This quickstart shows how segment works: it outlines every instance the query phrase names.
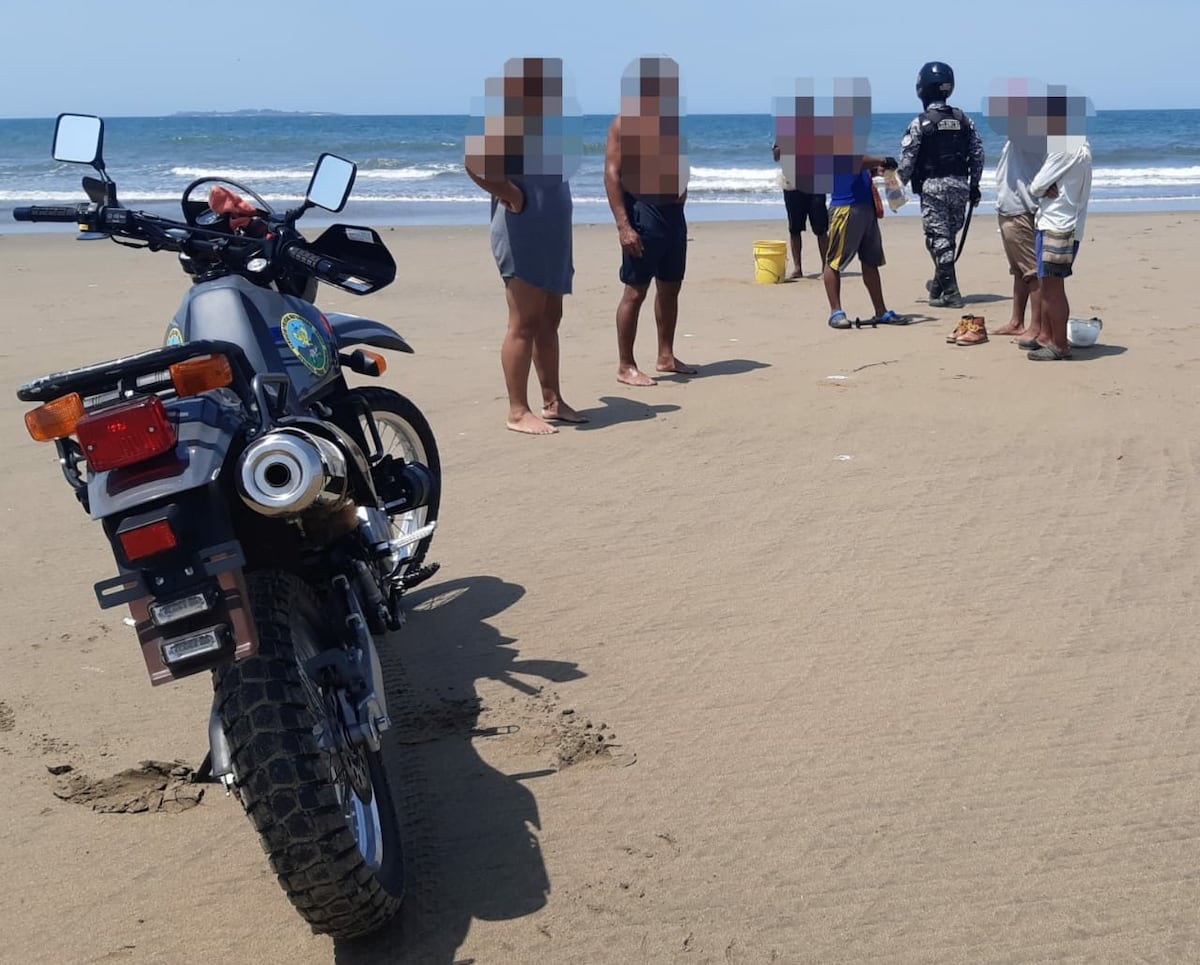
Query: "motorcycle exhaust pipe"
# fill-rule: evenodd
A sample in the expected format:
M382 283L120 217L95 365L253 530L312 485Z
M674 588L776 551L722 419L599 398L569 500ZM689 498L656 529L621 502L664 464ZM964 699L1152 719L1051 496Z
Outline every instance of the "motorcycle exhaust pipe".
M249 508L265 516L294 516L316 509L331 511L349 504L346 457L334 443L298 428L282 428L270 431L249 445L240 457L238 471L239 494Z

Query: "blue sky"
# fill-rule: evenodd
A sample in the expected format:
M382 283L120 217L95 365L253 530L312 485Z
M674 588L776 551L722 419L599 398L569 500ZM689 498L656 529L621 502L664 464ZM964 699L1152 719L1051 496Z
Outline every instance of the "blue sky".
M116 0L107 4L77 0L4 0L6 42L0 60L0 117L47 117L66 110L114 116L262 108L350 113L469 113L486 77L499 73L507 57L562 56L584 113L611 113L618 107L620 73L637 56L667 54L679 61L688 113L770 113L772 96L786 92L791 78L865 75L871 81L874 110L907 112L919 106L912 89L919 65L933 59L949 62L958 76L955 102L975 112L995 76L1023 76L1070 85L1090 97L1097 109L1200 108L1200 86L1192 66L1200 25L1200 0L1010 0L1006 3L944 3L946 15L910 13L937 6L866 0L853 5L807 0L525 0L521 2L377 0L176 3L162 0Z

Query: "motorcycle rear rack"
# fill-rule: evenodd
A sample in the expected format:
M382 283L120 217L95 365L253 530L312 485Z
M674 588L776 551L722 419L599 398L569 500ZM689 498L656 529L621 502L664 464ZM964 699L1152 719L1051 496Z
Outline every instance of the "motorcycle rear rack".
M234 390L248 404L256 398L252 386L255 374L241 347L229 341L203 340L176 346L170 346L41 377L23 385L17 391L17 397L24 402L48 402L74 392L86 398L115 392L122 398L141 392L153 391L155 385L161 382L169 384L169 377L165 374L171 365L201 356L221 354L229 358L234 374Z

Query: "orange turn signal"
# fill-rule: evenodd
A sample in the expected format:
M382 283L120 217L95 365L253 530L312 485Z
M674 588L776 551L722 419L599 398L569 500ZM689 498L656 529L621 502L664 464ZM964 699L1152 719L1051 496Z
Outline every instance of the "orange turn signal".
M72 393L47 403L25 414L25 421L28 432L35 441L49 441L67 437L74 432L77 424L86 414L81 397L78 393Z
M179 396L193 396L209 390L227 386L233 383L233 374L231 364L225 355L208 355L187 360L170 366L169 371L176 391Z
M387 366L387 362L385 357L377 353L364 349L360 349L363 355L369 360L374 362L377 370L374 374L379 377L386 372Z

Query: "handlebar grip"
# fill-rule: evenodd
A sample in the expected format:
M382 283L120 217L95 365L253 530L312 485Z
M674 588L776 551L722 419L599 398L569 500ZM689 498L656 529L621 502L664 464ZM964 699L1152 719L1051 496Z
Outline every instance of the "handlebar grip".
M287 245L286 251L287 256L318 275L322 273L322 263L324 259L305 248L299 243Z
M79 206L35 206L15 208L13 212L14 220L21 221L37 222L41 221L54 222L76 223L84 216L87 206Z
M304 247L302 243L287 246L288 256L304 267L311 276L335 285L340 285L347 275L354 271L342 261L324 255L320 255Z

